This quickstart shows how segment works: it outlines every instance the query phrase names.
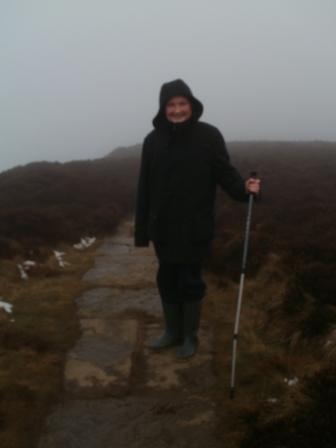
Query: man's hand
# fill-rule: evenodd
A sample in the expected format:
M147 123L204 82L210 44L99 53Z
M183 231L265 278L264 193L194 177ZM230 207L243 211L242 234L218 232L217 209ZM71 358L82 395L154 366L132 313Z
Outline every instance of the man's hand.
M261 182L259 178L250 177L250 178L245 181L245 186L247 193L258 194L260 193L260 186Z

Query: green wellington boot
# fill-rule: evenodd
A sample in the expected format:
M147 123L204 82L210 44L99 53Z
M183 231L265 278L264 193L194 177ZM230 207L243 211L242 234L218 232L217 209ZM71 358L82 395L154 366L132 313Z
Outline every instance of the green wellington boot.
M183 339L182 330L182 315L183 311L182 304L178 303L171 303L162 301L162 305L165 323L165 330L162 336L158 339L150 343L149 347L153 349L161 349L171 347L177 345L181 343Z
M177 358L183 359L191 357L196 353L198 345L198 338L197 334L199 329L201 312L201 300L199 301L192 301L183 303L183 314L184 336L183 343L177 350L176 354Z

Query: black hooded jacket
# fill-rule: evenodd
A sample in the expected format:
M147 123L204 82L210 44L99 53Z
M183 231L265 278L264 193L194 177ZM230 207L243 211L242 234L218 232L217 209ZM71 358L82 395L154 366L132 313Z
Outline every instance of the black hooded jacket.
M160 108L153 121L154 130L146 136L143 145L137 196L135 227L135 246L148 246L150 240L153 241L158 257L163 260L178 263L190 263L202 261L209 248L214 233L214 207L216 186L220 185L230 196L239 201L248 201L248 196L243 179L231 164L223 137L219 130L212 125L198 121L203 111L203 104L194 97L189 87L182 80L178 79L162 85L160 96ZM192 105L192 116L188 121L178 124L170 123L165 116L165 105L173 96L183 96L188 98Z

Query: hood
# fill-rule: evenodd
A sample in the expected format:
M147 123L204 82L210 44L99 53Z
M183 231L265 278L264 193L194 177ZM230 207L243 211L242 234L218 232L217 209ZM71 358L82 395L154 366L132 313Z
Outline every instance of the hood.
M194 97L190 88L182 79L177 79L170 82L163 84L160 91L159 102L159 110L153 120L153 124L155 128L157 128L163 125L167 122L165 115L165 106L170 99L175 96L182 96L187 98L191 101L193 111L192 116L192 121L197 121L203 113L203 105L198 99Z

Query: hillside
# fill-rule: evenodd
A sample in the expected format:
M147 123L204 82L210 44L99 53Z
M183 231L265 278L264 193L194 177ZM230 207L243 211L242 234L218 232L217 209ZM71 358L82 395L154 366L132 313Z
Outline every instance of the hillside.
M27 254L33 252L38 256L43 246L63 242L75 242L85 235L93 235L98 236L111 233L120 220L122 216L132 212L133 208L138 162L136 158L129 156L120 157L116 154L112 156L95 160L69 162L64 164L60 163L38 162L14 168L0 174L0 256L9 258L17 254Z
M231 409L235 424L240 421L239 446L246 448L293 447L330 448L336 439L335 403L336 377L335 365L336 353L336 241L335 237L336 205L332 198L335 185L336 143L310 142L231 142L228 146L232 161L245 178L250 171L257 170L263 182L262 196L253 209L250 251L248 259L247 286L242 319L239 362L238 368L244 373L240 386L242 396ZM51 245L58 243L75 243L84 235L111 235L122 217L133 215L139 163L140 147L135 146L127 149L121 147L102 159L61 164L41 162L15 168L0 174L0 258L5 259L28 254L43 259ZM225 290L233 305L239 276L246 211L246 204L235 203L219 190L216 205L216 235L210 257L206 261L206 274L212 277L214 291L208 301L207 319L212 323L216 337L214 368L219 383L227 384L227 353L222 354L222 346L227 343L227 331L222 330L228 302L218 300L215 289ZM26 290L13 294L17 277L14 265L8 265L7 298L16 294L18 305L28 307L21 298L26 296ZM14 345L16 351L26 334L22 329L15 336L9 324L1 335L4 347L13 350L13 340L19 337L20 344ZM266 403L244 401L244 395L257 397L269 389L278 401L276 406ZM301 379L294 389L285 388L284 379L294 375ZM222 418L222 428L229 425L227 411L219 405L217 412ZM44 336L38 335L38 349L33 338L31 344L38 352ZM219 389L216 393L219 404L227 391ZM70 322L68 330L72 335L62 347L74 340ZM38 281L45 281L43 271ZM43 307L40 299L34 306ZM23 317L29 318L24 308Z
M243 337L245 332L245 355L241 356L250 360L245 367L245 377L250 367L251 360L259 366L260 375L250 379L251 383L247 387L258 387L261 392L271 380L277 384L272 400L277 404L255 402L247 404L237 411L237 418L243 422L245 436L239 445L245 448L292 447L333 447L336 439L335 403L336 377L335 365L336 345L336 276L336 241L335 237L336 203L332 198L335 186L336 144L316 142L306 143L256 143L235 143L230 146L233 161L244 174L255 169L260 173L263 183L263 194L253 211L250 253L248 259L248 276L250 287L247 293L242 329ZM211 258L208 261L208 268L217 274L219 283L224 285L232 279L237 282L240 266L243 230L247 207L230 203L224 194L219 194L217 206L217 230ZM291 389L283 382L290 377L300 377L298 385ZM218 337L220 341L222 330L218 322ZM217 368L221 368L223 361L219 361Z

